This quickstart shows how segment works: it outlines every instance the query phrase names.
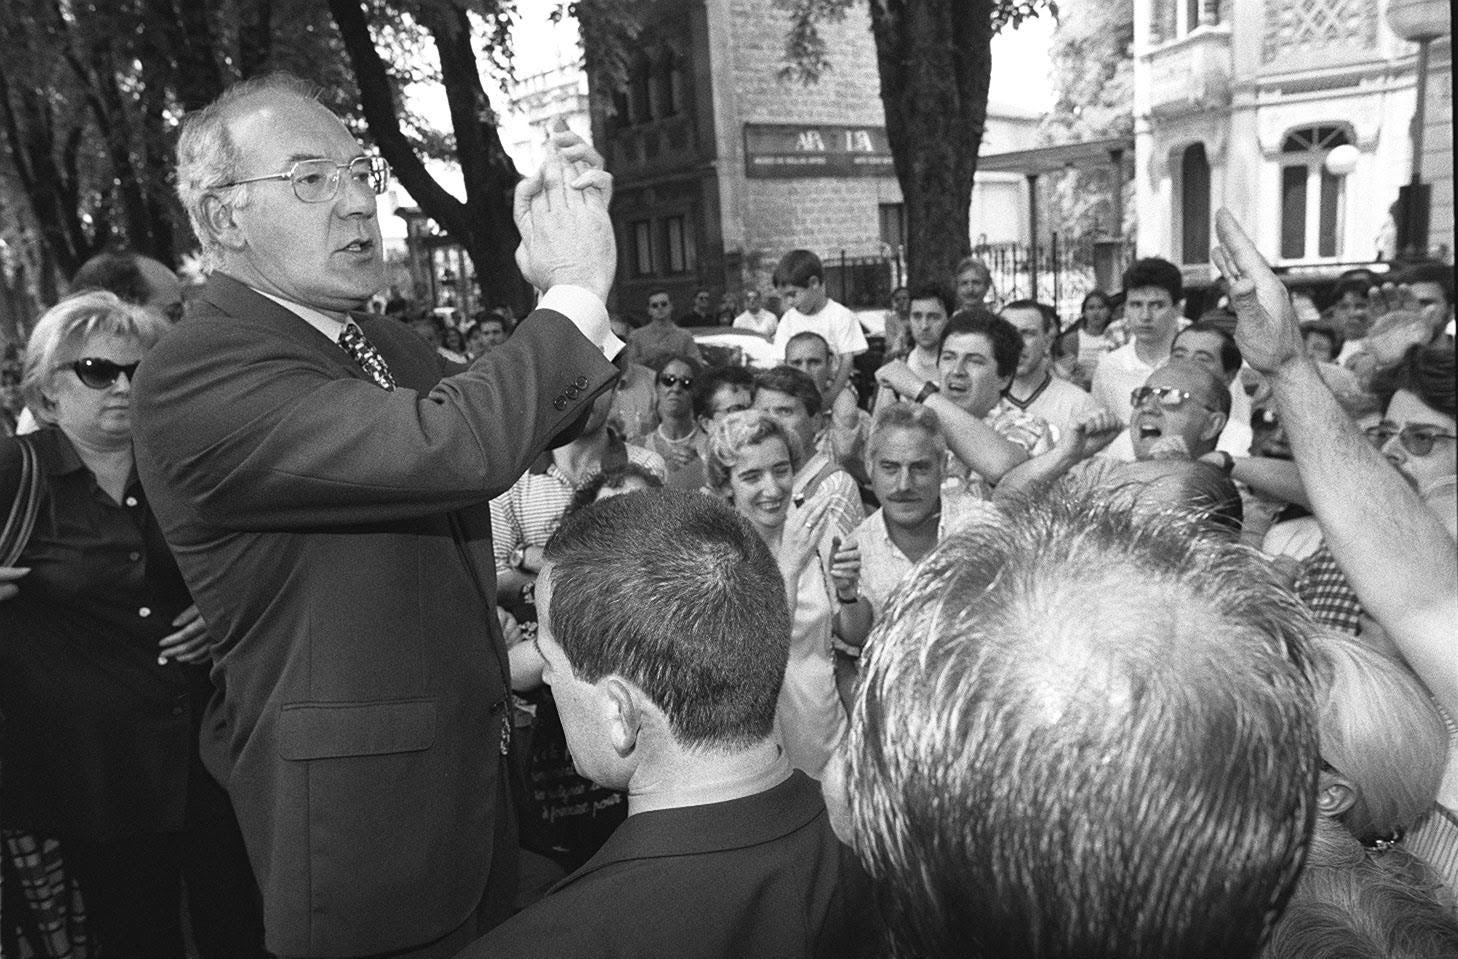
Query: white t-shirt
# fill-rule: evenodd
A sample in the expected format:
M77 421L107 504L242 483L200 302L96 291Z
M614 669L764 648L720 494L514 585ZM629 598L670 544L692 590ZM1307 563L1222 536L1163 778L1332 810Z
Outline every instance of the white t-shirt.
M1053 375L1040 393L1026 406L1017 405L1025 411L1046 421L1053 432L1053 438L1055 442L1072 422L1098 409L1099 405L1091 395L1072 383Z
M761 308L758 312L743 311L733 320L732 327L738 329L745 329L754 331L767 336L773 336L776 330L778 320L774 313L766 309Z
M816 313L809 315L804 314L795 309L790 309L782 315L775 333L774 342L776 356L783 361L788 341L801 332L813 332L825 339L834 354L858 354L867 351L868 345L864 333L854 314L845 306L833 300L827 299L825 305Z

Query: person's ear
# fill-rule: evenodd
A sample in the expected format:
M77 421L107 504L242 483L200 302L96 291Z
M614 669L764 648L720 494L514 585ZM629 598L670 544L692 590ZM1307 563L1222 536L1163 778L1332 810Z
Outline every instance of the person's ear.
M202 221L214 240L224 248L233 251L241 250L246 244L246 240L236 218L233 204L227 202L215 194L208 194L202 198Z
M632 754L637 746L644 717L638 702L639 693L631 683L615 675L609 675L597 684L603 710L602 718L606 725L609 741L617 754L624 758Z
M1318 795L1318 811L1321 815L1334 819L1338 819L1353 807L1357 798L1357 792L1351 781L1339 772L1324 769L1319 772Z
M1206 426L1202 431L1200 435L1202 439L1213 439L1219 436L1225 427L1228 419L1226 414L1212 411L1208 416Z

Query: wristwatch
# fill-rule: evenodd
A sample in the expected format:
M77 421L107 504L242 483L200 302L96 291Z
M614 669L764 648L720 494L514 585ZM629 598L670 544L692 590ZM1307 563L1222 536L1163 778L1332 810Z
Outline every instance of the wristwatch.
M929 396L940 392L940 387L935 383L927 380L915 398L915 403L924 403Z
M1228 476L1232 475L1235 463L1234 458L1228 451L1218 450L1214 452L1221 459L1217 467Z

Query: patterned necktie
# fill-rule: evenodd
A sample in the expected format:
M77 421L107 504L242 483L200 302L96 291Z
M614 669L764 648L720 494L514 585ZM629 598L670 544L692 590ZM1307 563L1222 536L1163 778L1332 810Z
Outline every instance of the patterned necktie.
M364 372L382 388L388 391L394 390L396 384L382 355L368 340L355 324L346 324L339 336L338 343L358 364Z

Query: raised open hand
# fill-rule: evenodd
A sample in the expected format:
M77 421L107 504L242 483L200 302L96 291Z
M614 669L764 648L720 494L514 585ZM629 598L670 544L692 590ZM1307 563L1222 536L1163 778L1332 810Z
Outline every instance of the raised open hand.
M612 186L610 175L600 168L601 158L576 135L562 128L553 132L551 146L539 172L520 181L515 192L513 215L522 238L515 257L525 279L540 291L562 283L582 286L606 301L616 268L616 244L608 209Z
M1220 245L1211 251L1214 264L1229 282L1230 303L1239 318L1235 336L1242 355L1249 366L1268 376L1304 356L1304 348L1295 311L1289 293L1230 212L1222 208L1216 216L1216 230Z

